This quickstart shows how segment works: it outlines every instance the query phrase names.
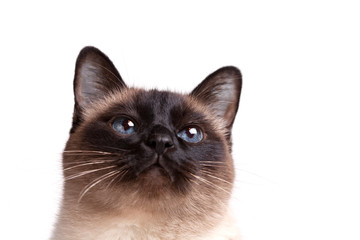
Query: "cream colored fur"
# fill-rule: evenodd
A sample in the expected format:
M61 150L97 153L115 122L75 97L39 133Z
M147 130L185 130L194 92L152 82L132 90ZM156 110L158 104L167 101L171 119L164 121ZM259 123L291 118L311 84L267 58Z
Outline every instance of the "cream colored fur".
M72 221L60 223L51 240L240 240L240 235L233 218L228 214L221 222L218 226L212 229L198 229L199 232L203 232L200 236L196 236L192 233L190 233L181 229L174 230L174 233L167 233L160 227L151 219L140 212L135 211L130 214L128 218L122 218L103 216L99 215L96 217L89 218L84 221L86 217L82 216L82 221L77 221L72 215Z

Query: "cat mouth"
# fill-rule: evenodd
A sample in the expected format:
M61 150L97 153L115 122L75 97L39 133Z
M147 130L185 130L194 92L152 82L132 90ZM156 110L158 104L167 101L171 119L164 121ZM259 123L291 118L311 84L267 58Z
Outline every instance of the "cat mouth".
M158 184L162 184L166 182L173 182L174 179L173 178L170 173L158 160L154 163L142 170L139 175L140 178L144 178L149 181L150 181L156 185Z
M166 176L167 177L171 180L171 177L166 169L159 163L155 163L144 170L143 173L149 174L154 177L162 176Z

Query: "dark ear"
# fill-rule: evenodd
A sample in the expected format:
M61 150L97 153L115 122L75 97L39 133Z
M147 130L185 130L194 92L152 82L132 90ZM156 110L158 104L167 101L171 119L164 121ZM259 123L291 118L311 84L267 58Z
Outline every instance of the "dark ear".
M208 106L210 111L223 121L227 131L227 137L230 142L231 136L231 130L238 108L242 84L242 79L241 72L236 67L228 66L219 69L211 74L196 87L191 93L192 97L193 96Z
M77 59L76 64L74 83L75 107L74 111L72 132L74 132L75 128L80 124L83 119L83 111L87 108L91 107L92 104L105 97L111 93L122 90L126 86L114 65L106 55L96 48L92 47L86 47L81 50Z

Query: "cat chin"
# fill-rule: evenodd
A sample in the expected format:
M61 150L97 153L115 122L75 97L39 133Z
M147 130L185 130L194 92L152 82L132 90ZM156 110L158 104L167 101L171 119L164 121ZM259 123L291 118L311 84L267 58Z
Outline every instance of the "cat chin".
M147 184L157 186L161 186L165 185L170 181L172 180L169 174L163 167L158 164L155 164L146 169L141 173L140 172L139 178L144 180L146 182L143 184Z
M140 190L140 194L145 196L152 197L160 197L164 191L165 190L171 187L171 179L169 175L164 168L156 164L154 164L139 174L138 178Z

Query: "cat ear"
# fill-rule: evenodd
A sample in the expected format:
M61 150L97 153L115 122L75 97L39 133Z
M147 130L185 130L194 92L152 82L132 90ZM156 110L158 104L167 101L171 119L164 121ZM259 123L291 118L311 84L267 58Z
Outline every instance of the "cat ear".
M126 86L117 70L111 61L106 55L96 48L92 47L86 47L81 50L77 59L75 73L74 86L75 100L82 108L86 108L90 104L98 100L103 98L112 92L119 91Z
M92 104L105 97L111 93L119 91L126 87L126 86L119 73L111 61L106 55L96 48L92 47L86 47L81 50L77 59L76 64L74 83L75 105L72 132L78 124L82 121L82 114L85 109L91 107Z
M230 138L231 129L236 115L239 103L240 96L242 84L242 78L240 70L235 67L229 66L219 69L210 75L204 80L192 91L190 95L191 95L205 104L210 109L211 113L223 120L227 130L228 137Z

